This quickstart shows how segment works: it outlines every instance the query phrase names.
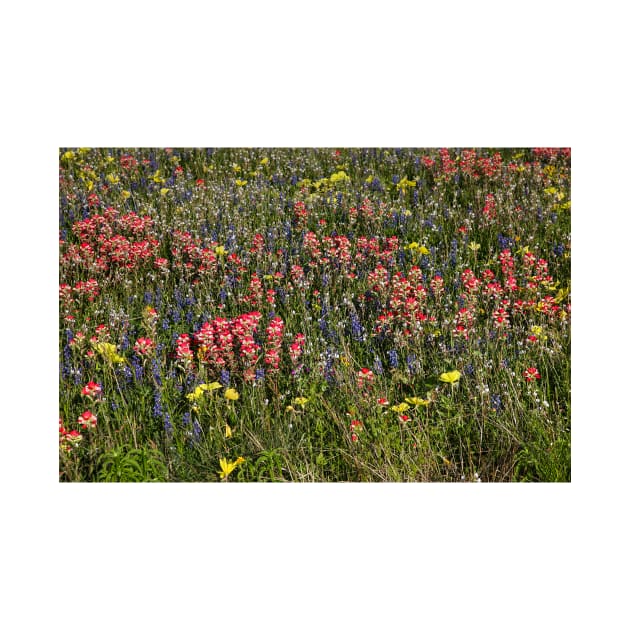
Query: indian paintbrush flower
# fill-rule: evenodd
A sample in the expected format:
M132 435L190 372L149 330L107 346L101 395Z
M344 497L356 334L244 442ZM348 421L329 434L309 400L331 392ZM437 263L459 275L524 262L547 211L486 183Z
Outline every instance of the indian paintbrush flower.
M536 367L528 367L524 372L523 374L525 378L526 381L529 382L536 379L540 379L541 377L540 373Z
M82 395L86 396L90 398L95 398L100 396L102 392L102 387L100 384L93 381L91 381L86 384L81 391Z
M96 427L97 423L97 418L91 411L87 410L81 414L78 418L78 422L82 428L87 429Z

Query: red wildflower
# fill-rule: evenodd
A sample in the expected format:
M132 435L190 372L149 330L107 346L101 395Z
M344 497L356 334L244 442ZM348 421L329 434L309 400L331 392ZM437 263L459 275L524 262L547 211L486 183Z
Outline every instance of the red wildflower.
M369 384L373 382L375 377L373 372L367 368L361 368L357 374L358 386L362 388L365 384Z
M527 381L529 382L535 379L540 379L541 377L540 373L539 372L536 367L529 367L523 373L526 380Z
M100 396L102 392L102 386L94 381L90 381L82 390L82 394L88 397L93 398Z
M81 414L78 419L78 422L82 428L87 429L96 427L97 423L97 418L91 411L87 410Z
M139 337L134 346L134 351L142 355L146 355L151 353L155 346L155 342L149 338Z

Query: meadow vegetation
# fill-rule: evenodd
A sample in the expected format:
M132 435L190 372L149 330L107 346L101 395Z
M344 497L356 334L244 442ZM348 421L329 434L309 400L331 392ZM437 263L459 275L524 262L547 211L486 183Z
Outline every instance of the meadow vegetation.
M59 481L301 482L418 481L570 481L571 150L542 148L506 149L107 149L61 148L59 158Z

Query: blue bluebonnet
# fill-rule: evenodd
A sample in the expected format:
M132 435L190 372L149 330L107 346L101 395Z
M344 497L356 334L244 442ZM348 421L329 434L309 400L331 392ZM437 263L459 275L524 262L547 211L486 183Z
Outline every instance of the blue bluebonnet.
M265 375L264 368L257 368L255 371L255 380L258 381L263 380Z
M182 419L182 424L184 427L188 425L191 421L192 420L191 413L187 411L183 414Z
M474 368L472 364L470 363L466 365L465 365L463 369L463 371L464 375L469 376L473 374L474 372Z
M560 244L556 244L553 248L553 254L556 256L562 256L564 253L565 249L564 245Z
M373 363L373 370L375 374L379 375L379 376L383 374L383 365L381 360L380 357L376 356Z
M392 349L387 352L388 357L388 361L391 368L395 369L398 368L399 364L398 354L396 350Z
M290 241L292 237L292 231L291 222L289 221L285 221L283 225L283 229L284 235L288 242L289 241Z
M61 374L62 380L66 380L67 379L71 376L72 372L69 361L64 360L61 365Z
M140 357L134 352L131 356L131 366L133 369L133 376L137 381L141 381L144 374L144 369L140 360Z
M494 411L500 411L503 407L501 396L497 394L492 394L490 398L491 398L491 406Z
M457 260L458 244L457 239L453 239L451 242L451 246L449 258L449 263L451 267L455 267L457 262Z
M378 177L374 177L370 185L370 186L373 191L377 191L382 192L383 188L381 183Z
M132 369L127 365L123 365L117 371L122 377L122 384L125 388L130 386L132 382L133 378ZM133 361L134 356L131 360Z
M416 374L418 366L417 365L417 358L415 354L409 354L406 359L407 370L412 374Z
M360 320L358 316L355 312L350 312L350 320L351 334L352 338L356 341L365 341L365 329L361 324Z
M154 390L154 395L153 416L157 418L161 418L163 414L162 401L160 390Z
M127 350L130 346L129 336L128 336L127 332L123 332L121 342L121 351L123 351Z
M186 377L185 386L187 390L192 388L192 384L193 385L195 381L195 377L194 373L190 372L189 372Z
M498 244L499 250L509 249L510 248L514 246L514 240L499 233L498 238Z
M151 363L152 373L152 375L154 379L157 386L159 387L162 385L162 381L160 373L160 367L158 361L154 358Z
M170 420L170 415L167 411L163 415L164 425L165 431L170 437L173 433L173 426Z
M230 374L229 370L223 369L220 371L219 382L225 387L229 387L230 383Z

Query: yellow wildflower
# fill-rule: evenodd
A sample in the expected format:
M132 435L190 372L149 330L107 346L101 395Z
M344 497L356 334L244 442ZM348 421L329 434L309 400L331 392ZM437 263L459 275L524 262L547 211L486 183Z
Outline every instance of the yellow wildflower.
M456 370L440 374L439 379L440 381L450 383L452 384L458 381L461 377L461 373Z
M100 342L94 346L97 352L107 361L111 363L124 363L125 359L117 353L116 346L113 344L104 342Z
M237 466L245 461L243 457L238 457L234 462L228 462L226 458L220 458L219 462L221 469L218 473L221 479L226 479L229 475Z
M303 408L308 401L309 399L305 397L298 397L293 400L293 404L295 404L299 405Z
M228 388L225 392L224 394L225 398L231 401L235 401L239 399L239 395L237 391L233 388Z
M405 402L400 403L400 404L392 406L391 407L392 410L397 413L401 413L409 409L411 407Z
M350 181L350 177L342 170L339 170L341 171L335 173L330 176L330 182L334 184L338 182L342 183L346 181Z
M409 397L405 398L405 400L407 404L408 403L415 406L426 406L428 405L430 401L417 397Z
M197 386L194 391L186 396L190 401L196 401L200 399L205 391L213 391L222 387L221 383L213 382L209 384L203 383Z

